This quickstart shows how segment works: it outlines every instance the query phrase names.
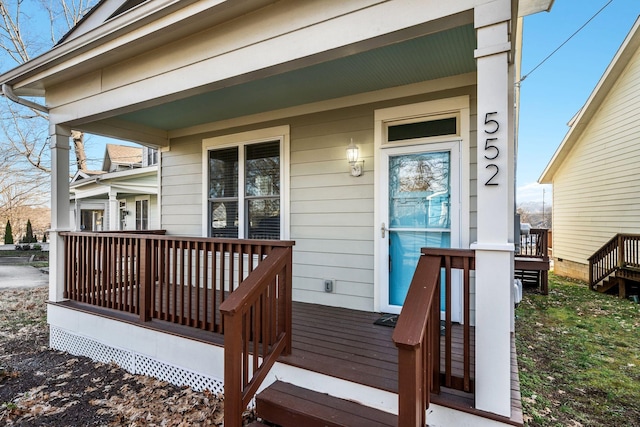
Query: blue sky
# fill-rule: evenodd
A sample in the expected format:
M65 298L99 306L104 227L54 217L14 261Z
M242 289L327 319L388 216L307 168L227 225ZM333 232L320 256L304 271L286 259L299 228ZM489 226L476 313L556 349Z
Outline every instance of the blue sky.
M528 76L521 84L521 100L519 142L519 154L517 174L517 202L542 201L542 187L535 183L568 130L567 123L580 108L586 100L640 13L640 0L612 0L610 4L583 29L541 66ZM556 0L550 12L543 12L525 18L522 72L526 75L610 0ZM105 139L97 136L87 136L86 146L91 168L100 169L104 153ZM15 65L0 57L0 68L5 70ZM545 202L551 202L551 188L547 187Z
M568 130L567 124L586 101L640 13L640 0L613 0L605 9L556 53L521 83L519 146L517 173L517 202L542 201L542 186L535 184ZM525 17L522 74L526 75L605 5L610 0L556 0L550 12ZM551 189L548 185L544 201L551 202Z
M552 203L552 186L543 186L535 183L568 130L567 123L584 104L640 13L640 0L613 0L603 11L543 64L529 75L521 84L521 101L519 139L519 154L517 170L517 202L542 201L545 187L545 203ZM610 0L556 0L550 12L543 12L525 18L522 72L525 76L605 5ZM91 136L87 142L89 159L95 161L93 165L99 169L104 151L104 143L100 137Z

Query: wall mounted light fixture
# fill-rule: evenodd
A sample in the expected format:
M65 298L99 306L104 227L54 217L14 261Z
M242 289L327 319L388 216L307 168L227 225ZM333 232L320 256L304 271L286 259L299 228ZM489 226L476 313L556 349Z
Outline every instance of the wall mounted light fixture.
M363 165L364 161L359 161L359 146L355 145L351 137L350 144L347 146L346 151L347 159L350 165L351 169L351 175L355 177L361 176L363 171Z

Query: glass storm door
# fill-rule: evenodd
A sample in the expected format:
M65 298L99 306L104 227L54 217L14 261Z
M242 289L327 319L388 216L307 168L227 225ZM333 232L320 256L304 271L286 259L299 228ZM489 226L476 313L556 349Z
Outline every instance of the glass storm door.
M381 198L382 208L386 215L381 216L387 223L382 225L383 245L388 246L388 264L388 270L386 288L382 290L382 309L387 312L399 313L405 299L416 268L421 248L426 247L447 248L458 245L458 206L457 202L458 190L451 184L458 185L454 166L457 161L457 152L453 150L454 144L434 144L433 150L426 151L426 146L402 147L383 150L383 164L386 164L386 184L382 189L388 193Z

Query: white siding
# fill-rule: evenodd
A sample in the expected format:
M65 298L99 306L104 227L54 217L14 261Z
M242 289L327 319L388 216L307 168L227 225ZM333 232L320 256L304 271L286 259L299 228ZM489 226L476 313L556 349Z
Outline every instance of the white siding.
M202 138L190 138L189 140L172 143L171 150L162 154L161 188L162 194L161 201L162 205L161 228L166 229L168 234L188 236L201 236L202 222L202 163L201 155L202 145Z
M554 257L586 264L588 258L603 244L617 233L640 233L640 175L637 170L640 157L640 101L640 51L636 53L609 93L601 106L554 177L553 235Z
M318 113L210 134L190 136L171 141L171 150L162 153L162 215L161 226L170 234L198 236L202 234L202 140L210 137L281 125L290 125L290 239L295 240L293 276L295 300L367 310L374 310L374 238L377 232L374 222L374 156L373 149L374 113L376 109L440 98L440 93ZM472 146L470 150L471 181L461 184L470 186L470 240L475 240L475 110L475 93L471 87L448 92L443 97L469 95L472 103L470 120ZM364 174L360 177L351 177L345 150L351 137L360 148L360 157L364 162ZM335 279L334 293L324 293L324 279Z
M373 108L356 108L331 112L310 117L291 129L291 238L297 241L294 253L294 296L297 300L335 305L342 305L358 309L369 310L373 309L373 219L374 215L373 132ZM351 177L345 149L351 137L360 148L360 156L364 161L364 174L360 177ZM335 279L334 291L331 295L323 292L323 279Z

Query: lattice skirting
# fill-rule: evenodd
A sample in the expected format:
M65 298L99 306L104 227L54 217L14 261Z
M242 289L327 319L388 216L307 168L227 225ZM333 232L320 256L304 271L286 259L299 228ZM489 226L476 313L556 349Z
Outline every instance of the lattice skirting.
M50 346L57 350L65 351L73 355L84 356L103 363L114 363L131 373L151 376L168 382L178 386L188 386L195 390L200 391L207 389L216 394L223 393L223 381L219 379L208 376L180 367L163 362L156 359L127 350L111 347L86 337L76 335L55 326L50 325Z

